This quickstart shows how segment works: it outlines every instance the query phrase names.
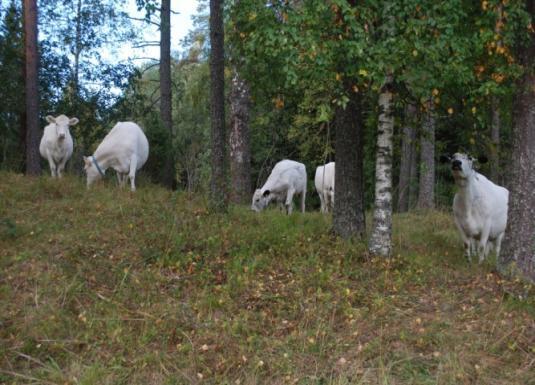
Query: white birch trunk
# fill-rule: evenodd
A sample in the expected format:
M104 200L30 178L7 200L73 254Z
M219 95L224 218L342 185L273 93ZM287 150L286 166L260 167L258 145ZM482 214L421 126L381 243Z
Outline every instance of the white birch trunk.
M393 140L393 131L394 121L391 108L393 96L390 87L391 80L387 78L387 82L383 85L379 99L379 106L380 110L377 140L376 163L375 192L375 197L373 221L372 233L369 242L369 251L373 254L385 257L390 257L392 248L392 162Z

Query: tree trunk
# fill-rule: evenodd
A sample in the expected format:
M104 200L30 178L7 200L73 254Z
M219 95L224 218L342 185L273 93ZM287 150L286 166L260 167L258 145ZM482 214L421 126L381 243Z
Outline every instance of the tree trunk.
M398 212L405 212L409 210L409 205L411 184L414 182L411 177L411 171L413 168L413 162L415 165L415 147L416 133L413 126L415 120L416 108L413 104L408 104L405 109L405 123L403 127L401 150L400 170L398 190Z
M420 138L420 169L419 190L417 207L421 209L430 209L434 208L434 194L435 172L435 122L433 102L431 98L427 104L427 108L422 129L422 134Z
M170 49L171 43L171 28L170 19L171 13L170 0L162 0L160 15L160 28L161 32L160 45L160 64L159 68L160 80L160 114L161 120L169 136L169 141L164 157L163 184L172 190L175 186L175 171L172 147L173 138L172 109L171 69L171 53Z
M26 127L26 173L29 175L40 175L39 137L39 107L38 84L38 59L37 36L38 32L37 21L37 7L36 0L24 0L24 35L26 76L25 81L26 115L27 122Z
M249 108L250 98L248 86L244 80L239 75L234 67L231 89L230 101L231 121L231 130L229 139L230 149L230 168L232 185L231 194L231 202L239 204L244 204L248 203L251 197L251 177L250 154L249 115Z
M517 91L514 99L512 141L512 157L509 167L510 182L508 187L510 191L509 200L508 225L505 235L503 249L498 261L498 268L502 273L507 274L510 266L535 283L535 141L535 74L533 70L535 63L535 37L532 32L528 46L519 48L519 61L525 69L525 73L516 83ZM532 16L535 12L535 0L529 0L526 7Z
M363 238L365 233L364 193L363 178L363 128L360 109L360 95L350 91L350 99L345 109L338 106L335 117L335 128L336 132L335 147L336 161L335 184L335 198L333 214L333 231L344 239L353 238Z
M211 160L211 168L212 170L210 190L210 201L212 208L216 211L226 211L228 204L227 169L226 142L224 99L224 40L223 17L223 0L210 0L210 41L211 45L210 64L211 88L211 139L212 143Z
M500 177L500 160L499 155L500 133L501 121L500 110L499 105L500 107L499 99L496 97L492 97L492 112L491 135L490 163L490 178L494 183L501 184Z
M379 116L376 155L375 180L375 197L372 233L369 242L369 251L373 254L385 257L390 257L392 248L392 161L394 120L392 112L392 101L393 97L391 89L392 83L392 78L388 76L379 96Z

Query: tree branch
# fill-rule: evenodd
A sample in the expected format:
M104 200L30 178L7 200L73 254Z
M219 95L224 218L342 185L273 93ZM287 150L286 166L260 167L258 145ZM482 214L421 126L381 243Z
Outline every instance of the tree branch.
M153 21L149 19L143 18L137 18L129 16L127 16L128 19L136 21L139 21L154 25L158 27L160 27L160 23Z

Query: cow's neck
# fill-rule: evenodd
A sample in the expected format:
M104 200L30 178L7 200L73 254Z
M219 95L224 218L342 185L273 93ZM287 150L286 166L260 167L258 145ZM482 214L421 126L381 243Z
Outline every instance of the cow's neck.
M105 172L111 165L111 157L107 156L106 154L100 153L97 150L93 155L93 157L97 162L102 171Z
M463 205L466 210L470 209L475 198L477 194L476 189L475 177L476 178L475 172L473 172L466 178L456 178L455 181L458 188L458 193L457 191L458 198L458 202Z

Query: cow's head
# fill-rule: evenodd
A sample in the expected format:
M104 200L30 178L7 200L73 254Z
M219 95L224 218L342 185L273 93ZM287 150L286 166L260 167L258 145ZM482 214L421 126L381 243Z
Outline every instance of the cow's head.
M271 196L271 194L270 190L265 190L263 193L260 189L256 189L253 195L251 209L257 212L261 211L267 207L271 199L270 194Z
M443 163L449 162L451 164L451 168L454 179L459 180L466 179L470 177L474 171L474 162L485 163L487 162L487 158L483 156L478 157L477 159L471 156L464 153L456 153L452 156L446 155L442 155L439 160Z
M66 136L69 131L69 126L73 126L77 124L79 120L75 117L70 119L64 115L60 115L55 118L50 115L46 117L47 122L54 126L56 134L56 136L60 141L64 140Z
M95 163L94 158L93 156L87 156L89 157L84 156L83 158L84 162L84 170L87 176L87 187L88 187L96 181L98 181L102 176L101 172L97 167Z

